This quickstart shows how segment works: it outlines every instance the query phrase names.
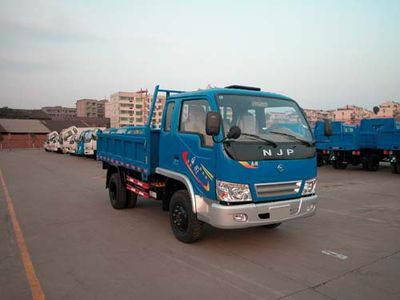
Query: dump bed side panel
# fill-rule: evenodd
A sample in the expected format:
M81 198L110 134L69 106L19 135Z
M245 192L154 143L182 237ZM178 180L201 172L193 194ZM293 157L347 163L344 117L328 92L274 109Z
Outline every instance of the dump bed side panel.
M362 119L360 126L359 140L361 148L380 149L390 149L393 147L395 135L395 120L392 118L377 118L373 119Z
M332 136L328 137L324 135L324 123L320 121L316 123L315 132L316 144L317 150L354 150L358 149L358 145L357 134L358 130L356 126L346 125L343 122L337 121L332 122Z
M378 134L377 148L379 149L386 150L400 150L400 130L384 130Z
M98 135L97 155L97 159L115 165L119 165L142 173L144 179L154 171L158 163L158 150L157 152L159 131L151 131L148 139L147 137L146 130L140 130L136 129L134 134L132 130L124 133L113 132L111 133L102 133Z

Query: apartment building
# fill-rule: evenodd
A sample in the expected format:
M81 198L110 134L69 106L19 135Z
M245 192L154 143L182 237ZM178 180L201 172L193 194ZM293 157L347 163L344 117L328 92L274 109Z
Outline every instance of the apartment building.
M394 117L396 118L400 118L400 104L399 102L391 101L386 101L379 105L379 111L376 115L376 117L385 117L390 118Z
M151 94L146 90L141 90L134 92L118 92L111 95L110 102L105 105L106 117L110 118L111 127L121 127L131 125L144 125L147 121L152 98ZM156 109L153 115L153 123L159 126L162 116L162 114L165 98L159 95L158 99Z
M312 128L313 127L314 127L316 122L320 120L331 119L333 119L334 111L335 110L330 110L310 109L304 109L304 111L309 122Z
M41 110L49 115L52 119L67 120L71 119L75 117L77 112L76 108L72 108L60 106L45 106L47 107L42 107Z
M109 101L105 99L101 100L91 99L80 99L76 101L76 116L81 117L87 117L104 118L105 116L105 104Z
M333 112L333 120L338 121L342 121L348 124L359 124L361 119L366 118L370 118L374 116L373 112L370 111L364 108L353 105L346 105L345 107L339 108Z

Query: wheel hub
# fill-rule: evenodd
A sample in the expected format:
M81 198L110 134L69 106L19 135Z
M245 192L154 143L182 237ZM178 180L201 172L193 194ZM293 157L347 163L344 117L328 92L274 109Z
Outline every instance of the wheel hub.
M172 217L173 223L176 229L181 232L185 232L187 228L188 224L188 216L186 210L181 204L176 204L172 213Z

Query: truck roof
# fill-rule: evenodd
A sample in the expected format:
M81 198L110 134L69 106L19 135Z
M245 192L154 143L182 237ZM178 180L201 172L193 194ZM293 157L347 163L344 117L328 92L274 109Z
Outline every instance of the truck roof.
M170 95L169 98L170 99L189 97L196 96L213 96L217 94L236 94L243 95L260 96L290 100L294 101L294 100L286 96L280 94L261 91L250 90L246 89L224 88L210 88L212 89L207 89L188 92L184 92Z

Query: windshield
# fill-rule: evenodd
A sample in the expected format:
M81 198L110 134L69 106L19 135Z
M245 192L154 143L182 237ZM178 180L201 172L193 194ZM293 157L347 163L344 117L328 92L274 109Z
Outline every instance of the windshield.
M267 139L276 143L292 143L301 140L312 142L313 138L307 122L304 117L299 107L294 101L288 100L264 97L260 96L219 94L217 97L217 101L222 118L225 136L232 126L236 126L240 127L242 134L239 140L243 140L249 138L246 134L256 135L262 138Z
M89 142L91 141L92 137L92 133L91 131L87 131L86 133L85 131L84 138L84 142L88 143Z

